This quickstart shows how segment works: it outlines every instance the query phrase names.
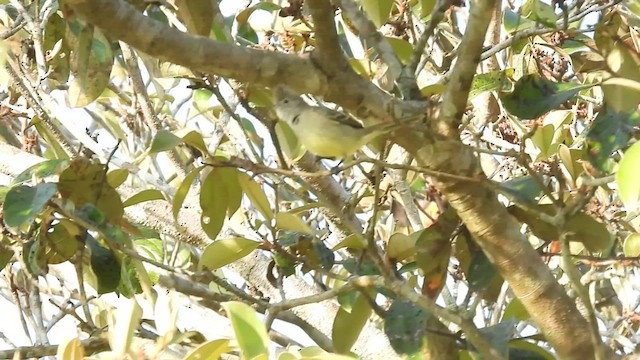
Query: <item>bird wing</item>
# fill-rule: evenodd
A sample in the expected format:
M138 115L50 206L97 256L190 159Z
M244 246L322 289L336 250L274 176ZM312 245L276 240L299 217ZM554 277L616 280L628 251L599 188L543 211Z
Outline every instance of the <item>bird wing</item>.
M349 115L337 111L322 107L323 111L327 112L327 117L336 121L342 124L358 129L364 128L363 124Z

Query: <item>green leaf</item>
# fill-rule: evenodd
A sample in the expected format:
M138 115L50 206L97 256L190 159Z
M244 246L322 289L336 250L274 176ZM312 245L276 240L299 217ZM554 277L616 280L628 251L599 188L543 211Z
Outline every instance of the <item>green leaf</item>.
M372 311L369 302L363 294L359 293L355 302L349 312L341 307L336 314L333 324L332 331L332 338L335 351L339 353L348 353L357 340L363 328L371 315Z
M222 228L226 216L231 216L239 208L242 194L238 180L240 174L236 169L230 168L214 168L206 177L201 187L200 202L202 213L201 223L204 230L211 239L215 239Z
M225 339L219 339L217 340L213 340L206 342L198 347L188 354L184 360L218 360L222 354L227 353L233 349L229 346L229 340Z
M10 262L14 255L14 251L10 248L6 247L0 247L0 271L4 269L6 265Z
M150 149L150 153L157 153L170 150L174 148L183 141L181 138L166 130L159 130L152 142Z
M492 346L492 348L498 352L501 356L501 357L505 359L509 358L508 353L508 345L509 341L513 334L515 325L515 319L509 319L501 322L496 325L480 329L480 331Z
M114 188L116 188L120 186L128 178L129 172L128 170L124 169L114 169L116 170L110 171L107 175L107 181L110 186Z
M204 154L208 154L208 149L205 143L201 133L196 131L191 130L181 137L183 142L186 144L194 147ZM180 131L177 132L180 133Z
M557 15L555 14L554 7L539 0L526 0L519 10L522 15L527 18L535 22L551 28L556 28Z
M636 112L621 113L607 107L598 114L587 134L587 140L588 150L587 157L592 164L597 168L604 171L612 153L627 145L633 133L633 127L640 124L640 113Z
M234 262L248 255L262 244L262 243L243 238L232 238L215 241L206 247L202 255L198 264L198 270L200 271L205 269L214 270Z
M275 130L277 139L280 146L284 154L290 159L295 161L299 159L304 153L302 146L295 134L287 124L283 121L278 121L275 126Z
M148 189L140 192L132 196L123 203L123 207L126 207L141 203L142 202L157 200L165 200L164 196L161 191L154 189Z
M510 68L509 69L492 71L487 73L475 75L471 87L469 95L469 100L470 100L482 93L488 91L509 91L513 86L509 79L514 73L516 69Z
M520 300L516 298L513 298L506 307L502 319L504 321L512 318L519 321L525 321L530 319L530 315Z
M260 2L252 6L248 7L236 15L236 19L237 23L241 25L247 23L249 18L251 14L257 10L263 10L271 12L281 9L281 7L277 4L264 1L266 2Z
M474 292L480 292L486 289L491 284L497 273L497 269L495 267L489 260L483 251L474 251L472 255L471 260L467 274L467 278L469 285L469 289Z
M421 232L411 234L415 236L408 236L404 234L400 233L396 233L391 236L387 244L386 251L387 256L391 259L393 259L396 261L402 261L412 256L416 253L416 242Z
M267 197L262 188L259 184L252 179L245 173L238 173L238 179L242 188L243 192L247 195L251 202L262 215L268 220L272 219L274 217L272 209Z
M436 3L436 0L421 0L419 1L420 5L420 18L423 19L431 15Z
M386 23L390 15L394 2L394 0L361 0L360 2L363 8L376 27L380 27Z
M97 286L96 290L99 294L103 294L112 292L117 288L121 278L121 265L120 261L112 250L103 246L94 238L90 234L87 237L87 244L91 252L91 259L90 257L91 268L97 279Z
M422 345L429 313L424 309L413 303L408 300L399 298L394 300L387 312L384 324L384 330L393 349L400 354L413 354L419 351Z
M244 359L253 359L260 356L268 356L269 337L266 329L264 325L257 316L255 311L249 306L240 302L227 302L222 305L225 310L233 328L235 333L236 339L241 350Z
M391 37L386 37L387 42L388 42L398 57L399 60L403 63L407 63L410 59L410 57L413 51L413 46L407 41L403 39Z
M105 171L105 165L94 163L86 158L74 158L69 165L60 175L58 183L58 189L61 196L70 200L75 204L77 208L81 208L88 204L92 204L104 214L111 223L119 223L123 216L124 210L120 196L116 190L107 183Z
M47 264L58 264L68 260L76 253L81 244L77 239L77 237L80 233L80 228L72 221L63 218L53 227L53 231L49 231L44 234L43 239L47 246Z
M47 80L51 81L55 84L65 84L69 78L70 68L70 50L68 45L64 38L66 27L66 23L57 13L53 12L47 22L44 31L44 48L48 53L48 57L47 65L49 69Z
M178 15L186 27L188 32L194 34L206 37L210 35L211 28L214 22L214 17L218 10L216 6L211 1L193 0L177 0L176 2Z
M522 119L533 119L539 117L548 112L557 108L575 96L582 90L592 87L594 85L584 85L572 83L558 83L542 78L537 75L526 75L516 82L513 93L501 95L500 97L506 110Z
M625 238L623 246L624 255L628 257L635 257L640 256L640 233L632 233Z
M295 215L287 212L281 212L276 215L275 219L276 221L276 228L281 230L285 230L313 235L316 234L302 219Z
M506 32L510 34L514 32L521 31L528 28L534 27L537 24L533 21L528 19L521 16L517 13L513 11L508 8L504 8L503 23Z
M562 162L562 164L567 171L574 183L578 178L584 171L584 169L581 163L584 157L584 151L582 148L578 149L572 149L564 144L560 144L558 147L558 156Z
M635 142L624 154L620 162L618 171L616 174L616 181L618 185L618 195L625 206L628 213L634 212L639 208L640 192L640 181L638 181L638 171L640 168L640 142Z
M63 360L80 360L84 359L84 348L80 340L81 339L75 338L69 338L61 342L58 346L56 355L56 359Z
M513 196L519 201L531 204L535 204L537 199L542 195L543 191L538 182L530 175L523 176L506 181L500 184L502 188Z
M613 237L609 232L606 226L590 216L584 213L578 213L568 220L566 224L567 237L569 241L582 243L590 252L601 252L609 249L613 243ZM556 227L539 219L536 214L528 212L516 207L510 207L509 212L519 221L527 223L530 229L534 235L546 242L559 240L560 236ZM550 204L536 205L536 210L547 214L553 216L555 207Z
M452 248L449 239L449 234L444 234L441 226L433 226L417 232L418 237L415 244L416 252L416 261L418 265L424 273L425 281L423 288L425 295L433 299L437 298L445 283L446 277L448 273L448 264L450 259Z
M176 221L178 220L178 215L183 203L193 182L199 174L206 166L202 166L193 170L188 174L185 177L175 193L174 198L172 204L172 210L173 216Z
M11 188L7 194L3 206L4 220L7 226L12 227L18 227L31 224L38 215L41 214L49 201L57 192L56 184L52 183L41 183L34 187L22 185Z
M68 100L71 107L82 107L88 105L99 97L105 89L109 81L114 59L114 55L109 41L101 31L92 25L83 23L78 20L69 21L65 38L71 49L70 64L70 68L73 79L70 83L68 93Z
M50 176L57 175L64 167L68 165L68 160L60 159L56 159L52 160L47 160L34 165L21 172L18 176L15 177L11 184L16 185L21 184L25 182L31 181L34 177L41 180L46 178Z

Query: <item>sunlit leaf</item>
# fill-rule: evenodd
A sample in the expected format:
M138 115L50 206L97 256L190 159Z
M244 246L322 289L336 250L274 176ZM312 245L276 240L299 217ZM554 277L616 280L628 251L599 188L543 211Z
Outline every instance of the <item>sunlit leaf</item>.
M88 105L100 96L108 84L113 63L114 57L110 42L100 30L92 25L81 23L80 20L67 21L68 27L65 38L71 46L70 67L73 78L69 85L68 96L70 106L75 107L82 107Z
M68 164L68 160L53 159L55 160L47 160L36 164L28 168L15 177L11 183L13 185L21 184L30 181L34 178L41 180L46 178L50 176L56 175Z
M105 170L105 166L101 164L93 163L87 158L76 158L70 164L60 175L58 185L58 189L61 196L74 202L77 208L83 207L86 204L92 204L98 208L111 222L118 223L124 214L124 210L120 196L114 188L107 182Z
M618 171L616 174L616 181L618 185L618 195L625 206L628 212L635 212L638 208L640 197L640 181L638 181L638 172L640 168L640 143L639 141L626 150L623 157L620 162Z
M205 343L199 346L191 352L185 357L185 360L218 360L222 354L226 353L232 349L229 345L229 340L225 339L221 339L217 340L212 340Z
M539 0L526 0L520 8L520 13L525 17L535 22L543 25L548 27L555 28L557 17L554 10L553 6L543 2Z
M181 209L185 199L192 184L202 170L206 168L206 166L201 166L191 171L183 180L175 193L174 198L172 204L172 211L174 219L177 220L180 209Z
M625 238L623 245L624 255L630 257L635 257L640 256L640 233L632 233Z
M361 0L360 3L368 16L372 20L376 27L382 26L387 20L389 16L394 3L394 0Z
M251 202L262 215L268 220L273 218L273 212L271 206L267 197L264 191L260 185L246 174L244 173L238 173L238 179L243 191L251 201Z
M244 359L253 359L259 356L267 356L269 348L269 337L266 329L264 325L257 316L255 311L249 305L239 302L224 302L222 305L225 310L233 328L239 346Z
M207 37L209 36L217 9L213 2L206 0L176 0L177 14L190 33Z
M201 270L205 269L214 270L234 262L246 256L261 245L262 243L243 238L232 238L230 239L224 239L215 241L206 247L202 255L198 264L198 269Z
M283 230L287 230L296 232L309 234L313 235L315 233L302 219L295 215L290 213L285 212L281 212L276 215L275 219L276 221L276 228Z
M512 68L504 70L498 70L474 76L469 95L469 100L484 92L489 91L508 91L514 86L509 79L516 71Z
M181 138L166 130L159 130L152 142L150 149L150 153L156 153L170 150L174 148L183 141Z
M156 200L164 200L164 196L161 191L154 189L146 189L132 196L123 203L123 207L126 207L138 204L144 202Z
M70 338L63 341L59 344L57 349L56 358L60 360L80 360L84 359L84 348L79 338Z
M282 8L279 5L274 3L263 1L265 2L259 2L252 6L247 7L236 15L236 21L240 24L246 24L251 14L257 10L263 10L271 12Z
M113 312L115 319L115 324L110 326L109 337L109 343L112 351L117 358L124 358L128 352L134 335L134 331L138 328L142 317L142 309L135 299L131 299L119 305L118 310Z

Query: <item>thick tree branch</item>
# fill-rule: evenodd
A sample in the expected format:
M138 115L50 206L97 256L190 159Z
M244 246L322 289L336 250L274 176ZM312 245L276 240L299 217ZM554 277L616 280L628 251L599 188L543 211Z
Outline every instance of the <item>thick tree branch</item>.
M125 1L119 0L69 0L64 3L73 7L76 15L99 27L110 37L121 40L152 56L208 73L212 73L237 79L241 81L273 85L283 82L296 82L300 79L304 79L305 87L316 93L326 85L326 77L308 60L295 56L258 50L215 41L204 37L188 34L167 26L139 12Z
M455 64L452 70L450 79L447 85L440 111L440 116L437 121L436 130L437 133L446 137L458 135L457 129L466 106L470 87L478 64L488 26L492 16L495 0L493 1L479 1L474 3L466 30L458 49L458 56Z
M472 187L463 182L443 178L438 180L437 185L461 218L476 241L505 278L557 352L560 358L593 358L594 346L586 329L588 325L573 303L520 231L520 226L499 202L495 193L483 187ZM483 178L477 158L458 139L457 126L467 104L468 90L480 58L481 47L495 1L477 1L472 6L470 20L459 51L459 55L446 91L436 129L440 136L440 140L432 139L421 144L404 142L404 147L415 153L418 164L446 172ZM566 334L574 334L571 342L566 341Z

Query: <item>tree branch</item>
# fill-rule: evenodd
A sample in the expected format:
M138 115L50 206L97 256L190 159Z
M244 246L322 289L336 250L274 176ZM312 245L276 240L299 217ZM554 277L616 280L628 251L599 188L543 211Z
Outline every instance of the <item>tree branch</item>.
M307 3L313 19L317 51L312 54L312 58L316 59L320 66L329 76L346 71L352 71L341 49L338 37L336 31L336 26L334 20L334 11L330 2L325 0L308 0Z

